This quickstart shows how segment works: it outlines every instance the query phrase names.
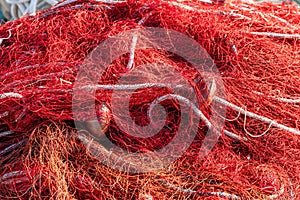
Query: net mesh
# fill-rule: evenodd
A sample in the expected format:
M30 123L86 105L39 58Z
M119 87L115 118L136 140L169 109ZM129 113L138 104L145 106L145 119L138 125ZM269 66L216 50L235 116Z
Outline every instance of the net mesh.
M110 3L95 1L81 1L61 3L34 16L27 16L0 26L0 58L1 62L0 81L0 138L0 192L1 198L15 197L22 199L34 198L77 199L217 199L298 199L300 194L299 113L300 51L299 38L299 8L293 4L250 3L239 1L233 1L222 6L188 1L155 1L141 0ZM194 39L205 48L214 61L222 76L228 104L214 97L212 101L226 107L225 125L218 142L207 156L202 159L198 156L203 134L208 129L204 122L199 123L195 139L187 151L178 159L168 167L154 172L132 174L111 169L97 160L79 138L81 134L74 127L72 111L72 93L78 70L85 59L99 43L117 34L138 27L159 27L178 31ZM117 145L131 152L148 152L166 145L177 134L179 113L178 103L181 99L167 99L159 103L167 109L166 127L153 138L134 138L129 135L139 130L131 129L127 132L120 129L116 122L116 117L111 114L112 90L100 88L96 93L95 97L98 119L107 137ZM194 83L196 73L186 61L171 53L158 50L148 49L134 51L134 67L148 63L169 64L190 83ZM167 87L150 87L140 86L130 98L130 115L138 125L149 124L149 103L160 96L171 94ZM120 73L126 72L130 58L129 53L118 57L106 70L100 81L103 85L113 85L118 81ZM200 102L199 109L205 116L209 116L212 108L204 103L210 92L207 86L200 81L194 88L198 89L197 98ZM136 80L157 81L153 74L160 74L161 68L157 65L140 69L147 76ZM98 135L86 113L82 112L82 126L95 137L100 138L105 135ZM92 149L103 154L107 153L104 147L96 143L90 143ZM116 110L122 109L124 99L121 94L115 100ZM165 81L173 76L165 76ZM122 120L122 112L118 117Z

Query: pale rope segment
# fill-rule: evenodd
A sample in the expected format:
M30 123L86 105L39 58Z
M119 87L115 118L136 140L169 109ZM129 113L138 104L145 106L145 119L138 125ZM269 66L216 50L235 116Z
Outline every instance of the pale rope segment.
M286 103L295 104L300 103L300 96L299 98L295 98L291 99L278 96L273 96L269 95L267 96L260 92L254 91L253 92L254 94L263 95L261 96L266 96L267 98L271 98L281 102Z
M184 97L177 95L173 95L169 94L161 97L155 100L156 104L157 103L162 101L166 99L173 98L178 100L190 106L194 111L205 123L208 128L211 129L211 125L212 126L210 122L205 116L194 104ZM246 109L244 113L242 112L245 116L244 123L244 129L247 134L252 137L260 137L266 134L274 123L277 128L279 126L278 125L286 130L289 129L293 131L292 133L299 134L300 136L300 131L287 127L276 122L270 119L257 115L253 113L255 115L249 114L253 117L259 116L261 120L262 119L265 120L270 123L268 129L261 134L259 135L253 135L247 131L245 126L246 122L247 112ZM293 38L300 39L300 35L298 34L283 34L275 33L253 32L249 32L252 34L261 35L270 37L289 38ZM137 41L137 35L134 35L132 39L132 45L130 51L130 57L129 61L127 65L127 68L131 69L134 62L134 54ZM167 3L183 8L190 11L196 11L196 9L190 6L179 3L174 1L168 2L167 0ZM229 13L230 16L241 17L248 20L252 20L252 19L243 15L237 13L236 14L234 10ZM241 139L241 137L234 134L230 132L225 130L224 133L227 135L236 139ZM276 18L276 16L272 15L273 18L275 18L282 22L288 23L287 21L278 17ZM148 113L151 118L151 110L152 110L155 103L152 103L150 106L149 113ZM234 44L231 45L232 47L235 54L237 52L236 48ZM226 15L228 13L224 12L220 12L217 14L222 14ZM143 23L143 19L141 20L140 20L138 24L140 25ZM210 0L206 1L201 1L207 3L212 3ZM239 116L241 112L242 111L239 111Z
M200 196L214 196L221 197L233 200L238 200L243 199L235 194L231 194L226 192L205 192L197 191L189 189L186 189L167 182L159 178L159 182L163 185L169 188L175 189L184 193L191 194L196 194ZM88 149L91 149L95 151L95 149L98 153L101 148L100 152L105 155L114 160L118 160L122 162L124 162L128 165L137 167L137 165L126 159L118 157L111 152L108 152L102 145L94 144L93 139L89 139L85 136L79 134L78 137L86 143L88 144ZM280 190L279 190L278 194L273 194L266 197L269 199L276 199L281 195L284 193L285 189L284 184L281 184ZM236 139L243 139L240 137L238 135ZM184 99L183 101L185 102L188 100ZM227 131L225 131L231 134L233 134ZM182 97L178 99L182 99ZM235 135L232 137L236 137Z
M12 36L11 31L12 30L8 30L9 34L8 37L2 38L0 38L0 45L1 45L3 41L8 39Z
M270 14L268 15L278 20L283 23L284 23L291 28L295 30L299 29L298 28L292 25L286 20L277 16L273 15L274 14Z
M160 179L159 181L161 184L166 186L188 194L197 194L201 196L212 196L223 197L234 200L238 200L241 199L239 196L225 192L202 192L189 189L186 189L179 187L167 182ZM133 163L123 158L117 157L110 157L113 155L112 152L107 151L102 145L94 144L93 139L89 139L84 135L86 134L79 133L78 137L92 149L97 151L98 152L99 152L99 148L101 149L100 153L103 153L110 158L124 162L130 165L131 166L137 166ZM1 182L6 183L6 184L13 183L13 180L17 179L16 183L21 183L26 181L30 181L27 175L28 174L23 171L13 171L5 174L0 178ZM270 199L274 199L279 197L284 191L284 186L282 183L281 186L280 191L276 194L272 194L274 195L266 196ZM26 140L23 140L18 143L12 145L4 150L7 152L26 142ZM14 132L4 132L2 133L6 133L2 135L6 135ZM292 197L292 192L291 195Z
M197 194L201 196L211 196L224 197L228 199L235 200L243 199L235 194L231 194L226 192L202 192L189 189L186 189L179 187L167 182L160 179L159 182L163 185L169 188L170 188L189 194ZM30 180L27 173L24 171L13 171L3 175L0 179L2 183L10 184L11 183L15 183L12 181L17 179L16 183L28 182ZM281 185L281 187L279 193L268 196L266 196L270 199L275 199L279 197L284 191L284 185ZM292 198L295 195L291 194L290 194Z
M291 38L295 36L295 33L294 35L290 34L285 34L269 33L251 32L252 34L265 35L273 37L283 37ZM127 66L130 68L132 67L134 56L134 51L137 40L137 37L133 37L132 44L133 44L131 49L130 56L130 61ZM29 13L31 12L35 12L36 10L37 9L33 6L37 6L38 1L36 0L34 0L30 2L28 9L27 9ZM182 7L188 10L194 11L195 9L192 7L182 4L174 2L172 2L172 4L177 6ZM24 3L30 0L6 0L8 3L13 4ZM71 3L76 2L76 0L70 0L65 2L64 2L59 5L55 6L58 7ZM230 15L240 17L242 17L246 19L252 19L236 13L231 12ZM100 2L111 3L115 3L124 2L126 1L108 1L102 0L104 1L98 0ZM54 0L45 0L46 2L50 4L53 4L58 3ZM201 2L211 3L211 1L203 1ZM225 13L219 13L222 14L227 14ZM6 38L1 38L4 39L8 39ZM296 34L297 36L299 35L297 34ZM196 113L200 114L197 112L196 112ZM208 124L207 121L206 124ZM226 131L227 133L229 132L227 131Z
M297 135L300 135L300 130L293 128L280 124L273 120L263 116L253 113L235 105L215 95L212 99L226 106L231 108L236 111L241 113L252 118L257 119L266 123L268 123L275 127ZM118 90L133 90L146 88L151 87L167 87L171 85L166 84L148 83L144 83L144 84L122 85L103 85L87 86L83 86L79 89L97 89ZM155 102L162 101L165 99L174 98L190 106L195 113L203 120L208 127L209 128L211 128L211 123L197 107L195 104L194 104L188 99L179 95L177 95L170 94L158 98ZM8 111L4 112L6 113L0 114L0 118L1 118L8 115ZM23 96L21 95L12 94L14 95L10 97L15 97L19 98ZM249 136L254 137L259 137L253 135L246 132ZM225 134L229 136L233 134L234 133L228 134L228 130ZM180 85L177 87L181 88L184 86ZM6 98L10 96L4 95L2 95Z
M179 0L178 2L172 1L168 1L162 0L162 2L168 3L168 4L183 8L190 11L204 12L208 12L208 10L196 9L195 8L188 5L186 5L182 3L181 4ZM237 17L244 19L251 20L251 18L249 17L247 17L241 14L235 13L234 11L228 12L221 11L223 12L221 12L217 11L215 12L216 14L227 15ZM127 1L125 0L96 0L96 2L100 2L110 4L123 3ZM74 3L78 0L67 0L65 1L60 3L54 6L54 8L62 7L63 6L73 3ZM210 0L197 0L200 2L211 4L213 4L214 3Z
M96 2L100 2L110 4L122 3L126 3L126 0L95 0ZM56 8L61 7L75 2L78 0L68 0L64 1L54 6L53 8Z
M0 179L1 183L4 184L10 184L26 182L30 181L30 180L27 173L24 171L11 171L13 172L9 172L3 175Z
M158 88L170 87L174 89L183 88L184 88L184 85L161 84L153 83L144 83L142 84L138 84L130 85L132 84L124 85L98 85L90 86L92 85L84 86L80 87L80 89L96 90L98 89L115 90L115 91L122 90L120 91L127 90L136 90L138 89L160 87ZM200 118L204 120L206 124L209 128L211 127L211 123L209 121L201 111L192 103L187 99L181 96L176 95L178 96L169 97L165 96L160 99L157 100L159 101L163 101L164 99L171 98L176 98L186 104L191 106L192 108ZM20 94L16 93L5 93L0 95L0 99L9 98L7 97L16 98L20 98L24 97ZM226 130L225 134L235 139L241 139L241 137L232 133ZM8 115L7 111L2 117L0 114L0 118ZM154 104L152 104L151 111ZM244 140L248 140L245 137Z
M17 184L25 182L28 182L33 179L32 178L29 173L30 173L30 171L26 173L25 171L14 171L7 173L3 175L0 179L1 183L4 184ZM32 186L29 186L28 189L21 194L19 194L15 196L2 196L0 193L0 197L4 198L5 199L19 199L22 197L32 189Z
M244 199L234 194L232 194L225 192L205 192L197 191L189 189L185 189L174 185L165 181L160 180L161 184L166 186L188 194L197 194L201 196L214 196L221 197L233 200L237 200ZM277 194L273 194L265 197L269 198L267 199L276 199L278 198L284 193L285 189L285 185L283 184L282 183L279 191ZM293 192L294 191L290 190L290 195L293 199Z
M22 95L18 93L9 92L7 93L0 94L0 100L3 99L11 97L12 98L23 98L23 96Z
M152 111L154 106L159 103L165 100L170 99L175 99L187 105L195 112L198 117L204 121L206 126L210 129L212 128L212 124L211 123L201 111L202 110L198 109L196 105L188 99L182 96L178 95L171 94L167 94L167 95L162 96L154 100L150 105L148 112L148 115L151 119L151 111Z
M107 157L114 160L115 161L119 161L126 164L127 165L131 166L138 167L137 164L133 163L130 161L124 158L122 158L116 155L112 152L107 150L106 148L101 145L94 142L92 138L89 139L85 134L81 133L80 132L77 136L78 138L86 144L89 146L86 148L92 151L96 151L99 153L103 154ZM238 196L224 192L199 192L187 189L180 188L161 179L159 179L159 182L168 187L175 188L185 193L194 193L198 194L202 196L211 196L226 197L230 199L237 200L241 199Z
M295 134L300 136L300 130L294 129L278 123L275 121L266 117L247 111L246 110L231 103L219 97L216 96L212 99L235 110L238 112L250 117L257 119L270 124L275 127ZM148 83L144 83L144 84L122 85L103 85L87 86L83 86L82 89L98 89L119 90L131 90L142 89L145 87L167 87L171 85L164 84ZM211 127L211 123L209 121L204 115L197 107L197 106L184 97L177 95L170 94L158 98L155 102L159 102L165 100L165 99L174 98L190 106L193 110L205 123L209 128ZM252 137L259 137L248 133L246 133ZM229 136L233 134L226 131L227 135ZM182 85L178 85L179 89L180 88L184 87ZM151 103L152 107L151 108L154 106Z
M216 101L228 107L232 108L232 109L245 115L251 117L255 119L257 119L266 123L273 124L271 125L282 130L298 135L300 135L300 130L298 130L294 128L288 127L284 125L280 124L273 120L263 116L261 116L252 112L246 111L246 110L235 105L219 97L215 96L214 99Z
M138 39L138 35L136 34L134 34L132 38L131 46L130 49L129 60L127 64L126 69L132 69L134 64L135 50L137 43ZM138 23L138 25L142 25L148 16L145 16L145 17L141 19Z
M226 15L234 17L237 17L241 19L252 20L250 17L245 16L241 14L236 13L233 11L229 12L221 11L214 11L206 10L198 8L195 8L191 6L181 3L173 1L166 1L164 0L162 1L171 5L185 9L189 11L198 12L198 13L209 12L213 12L215 14L222 15ZM200 2L208 3L212 4L212 1L208 0L209 1L204 0Z
M198 194L200 196L214 196L221 197L233 200L240 200L241 198L239 196L225 192L202 192L189 189L185 189L174 185L170 183L163 181L161 181L161 184L173 189L189 194Z
M59 2L58 0L5 0L6 4L10 7L10 13L13 20L21 17L27 14L34 15L37 10L48 8L56 4L55 8L56 8L78 1L76 0L70 0L57 4ZM300 34L285 34L269 32L250 32L250 34L271 37L275 38L292 39L300 40ZM172 2L164 1L172 5L180 7L190 11L194 11L199 12L198 10L193 7L177 2ZM244 19L251 20L251 18L235 12L234 10L229 13L223 12L217 12L217 14L227 15ZM109 0L97 0L95 1L111 4L122 3L127 1ZM288 23L287 21L274 15L269 15L281 22ZM201 2L208 3L213 3L209 0L201 0ZM138 37L134 36L133 39L133 43L136 43ZM129 62L127 67L129 67L134 63ZM130 56L133 57L134 53L131 52ZM132 58L129 60L131 61L134 59ZM1 45L1 38L0 43Z
M136 164L124 158L122 158L109 151L102 146L94 142L93 139L89 139L85 134L80 133L76 136L87 145L87 149L91 151L96 151L111 159L115 161L123 162L130 166L133 166L138 167ZM159 182L168 187L171 188L181 191L185 193L194 194L192 193L197 194L201 196L214 196L223 197L234 200L237 200L242 199L234 194L230 194L226 192L200 192L188 189L181 188L167 182L159 178ZM8 184L10 183L14 183L13 180L16 180L17 183L20 183L29 181L27 174L25 171L13 171L5 174L0 178L1 182ZM24 143L26 141L20 141L20 142L12 145L8 147L10 149L4 150L6 152L16 148L17 147ZM0 154L1 156L1 151Z
M290 28L295 30L299 29L295 26L294 26L291 24L286 20L280 17L274 15L274 14L259 12L260 11L256 11L252 8L248 8L248 6L244 4L236 5L234 4L230 4L235 7L239 10L249 11L252 14L259 14L264 20L268 22L269 20L264 17L266 16L271 17L276 19L280 22L284 23L286 25ZM245 6L247 7L244 7Z
M27 142L27 139L24 139L20 141L11 145L0 151L0 156L4 156L3 155L8 153L16 149Z
M59 2L59 0L4 0L5 5L4 6L10 10L9 13L10 16L4 16L6 17L10 20L14 20L22 17L27 14L31 15L35 15L36 12L44 9L49 8Z
M223 197L234 200L237 200L242 199L236 195L227 193L228 192L200 192L193 190L181 188L160 179L159 182L163 185L169 188L175 189L182 192L190 194L197 194L201 196L212 196ZM19 183L26 182L30 181L30 180L27 173L24 171L13 171L3 175L0 179L2 183L11 184L9 183L14 183L13 180L17 180L14 182Z
M185 86L183 85L166 84L162 83L163 84L158 83L143 83L139 84L132 84L114 85L92 85L82 86L78 88L80 89L97 90L101 89L106 90L117 90L115 91L122 90L134 90L141 89L159 87L157 88L162 88L166 87L174 89L181 88L185 88Z
M255 138L261 137L267 133L270 129L273 123L273 122L270 123L267 129L268 130L266 130L262 133L258 135L254 135L248 132L246 128L246 124L247 116L245 113L244 117L244 121L243 126L245 132L252 137ZM246 112L246 109L245 110Z
M182 188L174 185L165 181L161 181L160 179L161 184L168 186L170 188L172 188L185 193L192 194L197 194L201 196L211 196L224 197L228 199L236 200L241 199L245 199L236 195L225 192L204 192L188 189ZM276 199L282 195L285 191L285 185L282 183L281 185L280 183L280 188L277 194L272 194L268 196L264 196L268 199ZM292 188L289 192L291 197L293 198L293 193ZM279 180L282 182L281 179ZM259 199L254 199L257 200ZM189 177L190 179L190 176ZM290 184L291 186L291 183Z
M293 39L300 40L300 34L286 34L282 33L266 32L244 32L246 33L254 35L270 37L271 38L289 39ZM169 1L163 1L171 5L179 7L185 9L189 11L198 12L210 12L207 10L203 10L181 3ZM246 16L238 13L235 12L237 11L224 12L226 11L214 11L215 14L224 15L235 17L240 19L251 20L253 19L251 18ZM285 20L272 14L267 14L270 16L278 20L279 21L284 23L291 28L295 29L297 27L293 26ZM259 13L260 15L260 11L255 13ZM262 12L261 15L263 15Z
M221 197L233 200L237 200L244 199L234 194L232 194L225 192L204 192L188 189L187 189L180 187L174 185L165 181L160 180L161 184L179 191L189 194L197 194L201 196L214 196ZM264 196L268 199L277 199L284 193L285 189L285 185L281 183L280 188L277 194L273 194L268 196ZM290 194L290 195L293 199L293 194L291 189Z
M226 130L224 130L224 134L227 135L227 136L240 141L247 141L249 140L245 137L242 137L231 132Z
M162 182L169 187L176 189L185 193L196 194L204 196L213 196L224 197L230 199L241 199L238 196L224 192L200 192L188 189L181 188L174 185L161 180L161 182ZM187 98L177 95L166 95L157 99L156 102L157 103L166 99L173 98L174 98L190 106L196 113L199 116L205 121L208 127L209 127L213 126L211 124L201 111L191 102ZM250 113L245 110L234 105L220 98L215 96L214 99L215 100L221 103L234 109L239 112L244 114L248 113ZM100 147L98 145L94 146L93 140L87 140L87 138L83 138L79 136L81 140L85 141L85 143L88 143L88 146L93 149L98 149ZM4 151L0 152L0 154L10 151L20 145L26 141L20 141L19 143L11 145L12 146L7 147ZM243 138L225 130L224 133L229 136L236 139L241 140L245 138ZM119 85L119 89L135 89L142 86L144 87L147 85L143 84L137 86L125 87L121 85ZM135 166L136 164L130 162L122 158L115 157L114 160L119 160L128 164L131 166ZM269 198L272 199L276 198L280 195L278 194L274 195L270 195ZM106 155L110 154L110 158L112 157L111 152L104 151ZM13 132L3 132L2 135L5 135L10 134ZM5 179L10 175L6 174L0 179ZM101 87L103 88L110 89L114 89L110 86L108 87ZM259 115L254 114L249 114L253 117L255 117ZM265 120L266 118L259 116L261 118ZM283 191L281 187L280 194ZM102 151L99 151L103 153L103 149L101 147ZM165 88L167 86L165 85L164 85ZM163 86L163 84L159 85Z
M266 32L250 32L250 34L260 36L264 36L272 38L290 39L300 40L300 34L286 34L282 33Z
M9 131L3 131L5 132L0 132L0 138L3 137L8 136L13 134L15 132Z
M96 142L94 142L94 139L90 137L89 137L84 133L79 131L76 137L80 140L87 146L87 150L89 150L93 155L94 156L100 158L98 159L103 159L103 157L106 157L107 159L101 161L107 163L107 161L108 157L110 161L113 160L115 162L121 162L125 164L127 165L125 166L129 166L137 168L139 167L137 164L130 161L126 159L119 156L111 150L107 150L104 146ZM100 154L102 155L99 155Z

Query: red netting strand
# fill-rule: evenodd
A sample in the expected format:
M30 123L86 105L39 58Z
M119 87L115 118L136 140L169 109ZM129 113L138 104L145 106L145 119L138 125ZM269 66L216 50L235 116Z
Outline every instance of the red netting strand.
M81 0L62 2L47 10L38 13L34 16L27 16L0 26L0 199L189 199L300 199L300 194L300 59L300 9L294 4L252 3L241 1L206 3L198 1L171 1L145 0L112 1ZM85 106L72 101L76 77L87 56L102 42L124 31L147 27L156 27L173 30L189 36L204 48L213 60L222 77L226 98L221 97L214 93L214 85L194 81L198 74L185 59L166 51L155 49L136 50L118 57L106 69L99 80L99 87L92 98L87 92L84 98L91 98L95 105L97 120L87 118L88 114L83 111L79 113L80 121L74 119L73 106ZM131 173L110 168L93 155L93 150L104 155L110 154L107 148L96 141L106 138L126 151L146 154L168 145L177 134L180 122L180 102L189 103L188 99L173 95L167 86L159 85L159 79L172 80L172 75L158 78L163 73L162 64L170 66L194 87L199 106L191 107L191 126L195 116L204 116L197 126L194 140L182 156L165 168L147 173ZM136 77L136 82L144 81L144 85L129 85L134 91L129 100L129 114L137 125L144 126L150 123L149 111L152 102L164 96L159 103L166 109L163 129L151 138L132 137L140 130L117 126L117 120L122 122L123 112L116 117L112 112L124 109L123 86L116 86L121 74L130 69L136 70L144 77ZM211 103L226 109L225 124L216 144L206 157L199 157L199 150L206 131L214 128L210 123ZM184 132L180 137L184 140L191 132ZM124 158L123 162L132 163L134 158ZM121 94L112 101L114 90ZM156 63L150 67L138 68L148 63ZM75 128L76 123L81 125L81 131ZM119 157L111 157L112 161L118 162ZM159 115L153 107L152 116ZM94 124L100 124L101 132ZM154 82L158 85L146 85ZM99 76L92 73L88 76Z

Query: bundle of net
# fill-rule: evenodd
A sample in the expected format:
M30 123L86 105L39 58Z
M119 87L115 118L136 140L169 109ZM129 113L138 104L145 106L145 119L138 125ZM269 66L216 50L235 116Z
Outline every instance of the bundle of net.
M55 5L50 9L7 23L0 27L0 88L0 156L0 198L42 199L215 199L298 199L300 194L299 151L299 76L300 72L299 19L299 9L293 4L250 3L241 1L227 2L223 5L212 2L170 1L66 1Z

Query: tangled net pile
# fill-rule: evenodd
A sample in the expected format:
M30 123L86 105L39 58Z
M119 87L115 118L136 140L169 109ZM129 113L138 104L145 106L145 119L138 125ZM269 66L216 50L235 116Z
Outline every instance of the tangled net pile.
M300 199L300 133L299 129L300 83L300 12L295 4L283 4L232 2L223 6L200 2L180 1L151 1L146 0L119 2L104 2L92 1L68 1L60 3L50 9L7 23L0 27L0 106L0 198L35 199L236 199ZM116 123L117 117L113 116L111 109L120 110L124 99L117 98L116 108L112 108L111 99L113 90L107 87L117 84L120 74L132 69L138 69L148 63L158 63L142 69L144 74L143 81L152 83L158 79L152 73L160 74L160 65L167 64L174 67L195 89L199 105L190 114L203 113L204 116L197 126L195 139L184 154L166 168L144 173L131 173L110 168L94 156L91 149L104 154L110 150L91 138L102 138L106 136L117 145L132 152L146 153L161 148L171 141L178 128L179 99L162 99L159 103L166 108L167 116L166 123L168 127L154 137L148 138L137 138L131 136L135 129L130 132L123 131ZM135 50L119 57L106 69L99 82L103 87L98 89L95 96L96 113L104 134L99 134L93 126L94 122L84 117L87 113L82 113L82 118L76 123L72 112L72 96L77 73L87 57L98 44L116 35L132 28L158 27L177 31L192 38L205 48L220 72L226 93L226 100L214 93L213 82L210 86L200 81L195 83L196 73L187 61L171 53L153 49ZM165 87L134 86L136 90L130 98L129 110L132 117L136 123L143 126L149 124L147 113L150 104L159 97L171 95L172 91ZM217 143L205 157L199 157L199 149L209 125L212 101L226 110L225 123ZM75 128L75 123L82 125L82 131Z

